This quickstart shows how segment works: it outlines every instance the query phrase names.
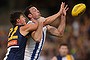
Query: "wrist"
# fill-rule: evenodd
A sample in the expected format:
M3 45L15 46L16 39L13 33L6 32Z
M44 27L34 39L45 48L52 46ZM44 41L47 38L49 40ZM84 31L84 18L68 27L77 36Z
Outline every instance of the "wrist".
M62 13L63 12L59 11L59 15L62 15Z
M61 15L59 11L57 14L57 16L60 16Z

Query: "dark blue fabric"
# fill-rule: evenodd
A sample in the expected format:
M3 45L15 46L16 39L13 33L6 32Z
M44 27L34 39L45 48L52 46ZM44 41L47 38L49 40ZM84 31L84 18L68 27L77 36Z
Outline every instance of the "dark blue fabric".
M62 58L59 54L57 57L57 60L62 60Z
M8 56L6 57L9 57L5 60L24 60L24 56L25 50L27 39L25 36L21 35L19 30L21 26L18 26L18 28L15 34L14 35L14 36L18 36L18 39L15 39L16 40L18 41L18 44L13 46L19 46L19 48L11 48L11 49ZM12 47L11 45L10 47ZM9 42L9 41L8 40L8 42ZM8 46L8 48L9 48L9 47ZM14 39L13 39L13 40L14 40Z
M35 55L37 50L38 50L39 43L36 43L35 48L33 51L33 53L31 57L31 60L34 60Z

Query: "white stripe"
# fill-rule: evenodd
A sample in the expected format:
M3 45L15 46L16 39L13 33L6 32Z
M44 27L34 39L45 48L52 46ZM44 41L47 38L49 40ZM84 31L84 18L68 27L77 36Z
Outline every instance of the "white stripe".
M19 46L12 46L7 49L6 57L3 59L6 60L7 59L10 52L11 48L19 48Z
M46 35L46 29L45 31L46 27L44 27L43 30L44 36L42 36L42 38L37 51L35 55L35 56L34 60L36 60L37 57L40 50L40 47L42 51L41 45L43 48L42 44L43 42L43 46L45 41ZM44 37L44 42L43 40ZM40 54L39 53L39 55L40 55Z
M67 57L63 57L62 60L67 60Z
M32 21L28 21L27 24L33 23L32 22Z
M31 21L28 21L27 24L31 24L29 23L35 24Z
M42 41L41 39L41 41L38 48L37 52L36 52L34 60L36 60L37 57L41 47L43 39Z

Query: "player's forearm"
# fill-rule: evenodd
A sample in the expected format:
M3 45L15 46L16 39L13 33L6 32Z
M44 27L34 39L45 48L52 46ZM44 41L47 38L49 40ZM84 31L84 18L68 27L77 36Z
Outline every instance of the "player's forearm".
M22 31L30 32L36 30L38 26L38 24L33 23L35 24L30 23L32 24L26 24L26 25L21 27Z
M51 24L54 20L55 22L55 18L56 20L61 14L61 12L59 12L51 16L47 17L44 23L44 25Z
M51 34L58 37L60 36L59 32L57 28L49 25L47 25L48 32L50 32L50 34Z
M40 42L40 41L42 37L42 32L43 24L44 23L40 22L38 28L35 33L34 36L34 40L38 42Z
M61 22L58 28L58 32L59 31L61 35L63 35L65 28L66 20L66 16L61 16Z

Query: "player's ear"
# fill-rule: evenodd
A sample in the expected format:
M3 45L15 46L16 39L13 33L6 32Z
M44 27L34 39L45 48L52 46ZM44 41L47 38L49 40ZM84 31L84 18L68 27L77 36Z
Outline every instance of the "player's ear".
M17 23L21 21L18 19L16 19Z
M32 18L32 15L30 14L27 16L30 18Z

